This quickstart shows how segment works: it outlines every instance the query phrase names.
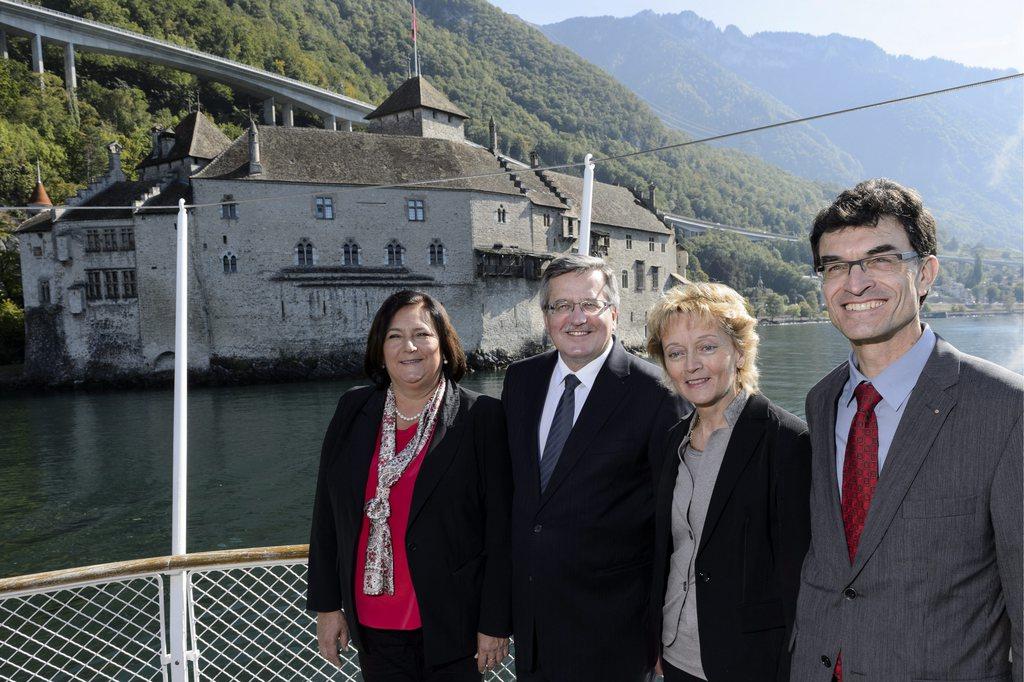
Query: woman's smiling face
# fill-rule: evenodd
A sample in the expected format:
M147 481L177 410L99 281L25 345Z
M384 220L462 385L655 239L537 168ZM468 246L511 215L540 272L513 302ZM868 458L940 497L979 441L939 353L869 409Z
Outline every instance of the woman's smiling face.
M662 336L662 345L666 370L677 392L697 407L704 408L712 407L723 400L729 400L738 393L737 369L742 365L743 357L729 336L718 323L707 323L698 316L685 313L676 313L668 322Z
M427 308L421 304L417 303L405 306L397 311L389 324L385 337L383 349L386 370L396 388L405 392L418 391L434 387L439 379L442 360L439 338Z

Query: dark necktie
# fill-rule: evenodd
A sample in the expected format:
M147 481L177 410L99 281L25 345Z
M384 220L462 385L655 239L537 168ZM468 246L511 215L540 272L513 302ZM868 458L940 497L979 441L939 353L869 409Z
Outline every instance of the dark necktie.
M869 382L861 382L854 391L857 402L857 411L849 430L844 460L841 508L849 559L852 565L854 560L878 478L878 427L874 409L882 397ZM837 657L834 673L837 681L842 682L842 654Z
M566 441L572 429L575 409L574 393L575 389L581 382L574 374L568 374L564 379L564 389L555 411L549 432L547 436L540 464L540 483L541 493L545 490L557 463Z

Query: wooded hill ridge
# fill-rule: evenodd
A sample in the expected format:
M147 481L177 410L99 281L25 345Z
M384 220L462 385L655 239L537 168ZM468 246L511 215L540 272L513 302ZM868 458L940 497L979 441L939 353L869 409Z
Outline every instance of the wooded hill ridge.
M733 25L721 29L690 11L667 15L647 11L626 18L580 17L541 27L545 34L603 68L646 101L667 124L698 135L735 130L1008 75L1014 71L970 67L937 58L924 60L888 54L872 42L840 35L817 36L779 31L746 35ZM729 139L721 144L747 151L800 176L847 185L867 177L887 176L917 188L936 214L945 240L957 236L963 244L1020 248L1024 188L1024 83L1021 79L843 115L806 124Z
M498 123L502 149L521 159L536 149L546 165L581 160L588 151L602 157L686 141L686 135L666 127L640 99L604 72L565 48L552 43L538 29L480 0L422 0L418 3L421 72L469 115L467 136L483 144L491 115ZM377 104L408 76L411 58L409 2L402 0L164 0L46 0L47 7L126 28L281 73ZM9 103L0 112L15 151L10 178L0 178L0 203L23 203L34 181L34 156L39 154L52 199L59 201L103 166L102 146L113 131L125 146L124 167L131 168L146 152L150 127L155 123L168 125L185 113L196 92L203 107L232 135L240 133L256 104L218 84L202 82L191 75L122 58L79 53L81 118L90 129L84 134L55 135L18 111L10 96L39 97L7 82L1 88ZM789 234L804 234L814 213L836 189L786 173L752 156L701 145L597 165L597 178L627 186L657 185L660 207L684 215ZM28 63L27 40L10 40L13 61ZM60 46L47 46L46 65L59 74Z

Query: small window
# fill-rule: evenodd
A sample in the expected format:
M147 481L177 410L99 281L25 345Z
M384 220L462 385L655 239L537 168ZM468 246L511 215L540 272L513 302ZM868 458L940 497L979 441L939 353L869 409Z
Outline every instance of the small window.
M124 251L135 251L134 227L127 226L120 229L120 248Z
M222 262L224 274L232 274L237 272L237 260L235 255L231 253L228 253L222 256Z
M223 195L221 202L221 219L237 219L238 217L237 203L234 203L233 195Z
M499 205L499 206L496 212L497 222L503 224L507 222L507 211L503 205Z
M39 283L39 301L40 305L47 305L51 303L51 299L50 284L49 280L41 280Z
M629 285L628 276L628 270L621 270L621 287L623 290L627 289Z
M102 278L101 271L97 270L89 270L87 273L87 291L86 296L87 300L100 300L102 297Z
M33 256L40 259L43 255L43 248L40 246L33 246L32 249Z
M136 270L121 270L121 275L123 294L123 298L128 299L137 298L136 274Z
M645 263L642 261L636 261L634 265L634 276L635 292L644 292Z
M550 213L544 213L543 216L543 225L548 228L551 224L551 217Z
M660 244L661 248L661 252L664 253L666 252L666 241L662 241Z
M86 233L86 252L99 252L102 250L100 232L98 229L89 229Z
M348 266L357 266L361 265L360 253L360 249L357 243L350 241L343 245L343 255L342 264Z
M328 196L319 196L315 198L315 218L322 220L334 220L333 198Z
M567 218L567 234L570 236L574 236L575 232L574 231L574 222L573 218Z
M452 123L454 118L455 117L451 114L449 114L447 115L448 123Z
M649 251L654 252L655 250L655 237L651 236L650 238L649 236Z
M399 267L404 265L404 253L405 249L395 240L388 243L385 249L386 265L394 267Z
M105 299L110 300L116 300L119 298L118 271L114 270L104 270Z
M632 249L632 236L631 234L627 234L626 233L625 238L626 249Z
M108 252L117 250L117 237L115 228L104 228L102 231L102 250Z
M650 269L651 284L651 288L653 291L657 291L659 284L659 270L658 266L652 266Z
M407 216L409 221L421 222L425 221L425 211L424 200L418 199L407 199Z
M447 262L447 254L444 246L440 241L435 239L429 246L429 264L432 266L444 266Z
M312 267L314 264L314 247L308 240L303 239L295 246L296 264L301 267Z

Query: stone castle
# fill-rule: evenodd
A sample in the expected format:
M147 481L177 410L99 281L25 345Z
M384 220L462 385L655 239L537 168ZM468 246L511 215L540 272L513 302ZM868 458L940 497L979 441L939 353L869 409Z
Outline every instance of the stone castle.
M295 363L331 374L358 372L370 321L382 300L399 288L424 289L446 305L465 347L478 364L506 361L535 350L544 339L543 318L537 302L538 280L547 261L575 249L582 199L582 179L542 169L535 153L527 164L501 154L493 120L487 148L464 138L466 114L420 76L407 80L369 115L367 133L254 125L232 142L203 113L192 113L171 129L153 131L152 152L138 167L138 180L128 181L121 167L119 146L109 145L109 171L59 210L51 206L40 179L32 203L39 212L18 227L26 312L26 377L39 381L60 382L153 374L173 367L176 210L181 197L189 206L189 367L201 371ZM646 311L680 272L674 233L656 214L653 187L644 195L620 186L594 183L590 253L604 257L619 274L622 296L618 336L630 346L643 343ZM387 187L418 181L415 186Z

